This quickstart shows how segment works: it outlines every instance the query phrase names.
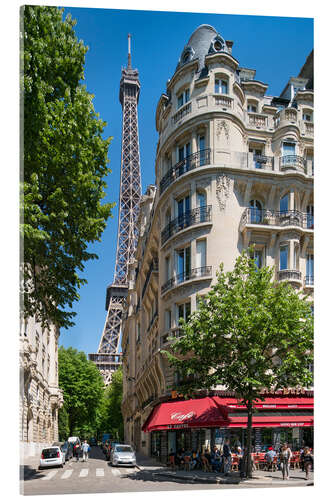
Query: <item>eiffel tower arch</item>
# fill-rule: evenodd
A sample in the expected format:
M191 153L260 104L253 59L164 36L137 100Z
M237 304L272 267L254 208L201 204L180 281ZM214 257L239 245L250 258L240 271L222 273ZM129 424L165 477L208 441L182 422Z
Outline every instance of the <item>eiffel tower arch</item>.
M122 124L121 164L119 204L116 260L113 283L107 287L106 300L106 307L107 313L103 331L97 353L89 354L89 359L94 362L102 374L105 385L110 384L114 372L121 364L120 341L121 321L124 301L127 295L128 287L127 277L129 264L135 253L138 235L137 221L141 196L141 180L138 127L138 114L137 109L140 91L139 73L137 69L132 69L131 60L131 35L128 35L128 57L127 68L122 68L119 97L123 112Z

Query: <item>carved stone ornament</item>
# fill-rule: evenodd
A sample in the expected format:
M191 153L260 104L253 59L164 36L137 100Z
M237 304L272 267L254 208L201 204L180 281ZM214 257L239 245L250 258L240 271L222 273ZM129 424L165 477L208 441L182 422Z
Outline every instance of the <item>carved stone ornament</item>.
M220 210L220 211L224 211L225 209L227 200L230 196L230 192L233 187L233 179L224 174L222 174L217 177L216 182L216 195Z
M217 129L216 134L219 139L222 133L223 131L225 135L227 141L229 141L229 125L226 120L221 120L217 122Z

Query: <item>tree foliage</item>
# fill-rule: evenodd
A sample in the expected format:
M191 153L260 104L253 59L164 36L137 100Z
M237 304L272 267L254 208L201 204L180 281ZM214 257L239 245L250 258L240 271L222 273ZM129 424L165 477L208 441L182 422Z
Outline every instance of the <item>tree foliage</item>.
M308 386L312 385L312 374L309 367L313 360L313 319L310 302L288 284L273 282L273 268L265 267L259 269L252 258L244 253L237 260L233 271L224 273L222 264L217 275L217 282L203 299L198 296L198 309L190 317L187 323L182 321L182 336L171 344L171 352L164 351L169 360L186 382L179 390L185 394L191 394L195 389L210 388L222 383L229 390L234 391L237 397L248 407L248 449L250 449L253 406L254 401L265 399L260 393L263 388L275 390L287 387Z
M106 432L110 432L115 439L123 440L124 436L124 428L121 407L123 392L123 388L122 379L123 375L121 367L113 374L111 383L105 390L103 404L100 416L100 423L99 425L101 433Z
M103 379L94 363L88 360L83 352L79 352L71 347L67 349L61 346L59 349L59 387L64 391L64 402L62 419L59 418L59 434L63 435L68 428L70 435L76 435L77 432L80 436L95 435L97 430L96 425L99 410L102 404L104 388Z
M54 7L24 6L22 18L22 43L21 58L22 74L21 87L23 119L24 172L22 190L22 210L24 217L21 227L21 232L24 239L24 277L22 290L25 316L33 316L44 325L50 321L61 327L72 327L75 313L63 310L79 299L78 290L86 281L78 273L83 271L85 262L98 256L88 251L88 244L100 239L113 205L109 203L101 204L106 185L102 178L109 172L107 154L111 138L103 139L102 134L106 123L99 119L92 102L93 96L89 94L83 84L85 55L88 49L75 36L74 27L76 23L69 15L62 21L63 10Z

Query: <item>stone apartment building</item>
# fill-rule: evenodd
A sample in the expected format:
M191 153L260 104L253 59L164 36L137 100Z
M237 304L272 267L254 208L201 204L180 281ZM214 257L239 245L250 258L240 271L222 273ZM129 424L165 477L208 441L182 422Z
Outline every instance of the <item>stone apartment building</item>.
M150 426L151 421L171 405L186 418L190 413L187 404L177 393L177 377L160 351L167 346L169 336L177 336L179 319L185 318L196 309L197 294L207 294L222 261L226 271L231 270L239 254L250 245L254 245L257 264L275 266L277 281L284 280L313 297L314 277L313 230L314 224L313 177L313 79L312 56L302 70L303 76L291 77L279 97L266 95L268 85L256 79L256 70L242 67L232 54L233 41L225 40L212 26L202 25L195 30L181 53L176 70L159 100L156 111L156 127L159 135L155 167L155 185L150 185L142 198L139 220L140 235L135 260L130 267L129 290L122 325L122 341L124 382L123 411L126 441L148 455L166 456L167 452L179 446L196 446L218 443L224 433L242 442L245 424L231 423L214 428L208 423L192 429L181 419ZM256 443L275 442L284 439L294 443L311 442L313 426L313 391L303 391L299 394L292 390L287 394L267 394L266 409L270 409L271 414L261 413L254 422ZM220 398L219 404L242 410L235 400L220 387L209 396Z
M44 329L32 317L27 320L21 322L21 328L19 342L20 393L19 407L20 417L20 433L21 457L38 455L42 448L58 440L58 411L64 402L62 392L58 385L58 340L60 332L53 324L48 329Z

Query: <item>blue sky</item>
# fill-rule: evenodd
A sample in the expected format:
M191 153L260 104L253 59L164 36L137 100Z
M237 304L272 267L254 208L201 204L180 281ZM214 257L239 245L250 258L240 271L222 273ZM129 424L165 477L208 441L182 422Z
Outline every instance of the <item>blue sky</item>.
M226 39L234 41L233 54L242 67L256 69L256 79L269 84L267 95L279 95L290 77L297 76L313 46L313 20L309 18L298 18L192 13L186 13L80 8L67 7L64 14L69 13L78 21L75 29L77 37L90 47L86 55L85 74L85 83L89 92L95 95L94 102L95 109L107 124L104 135L113 137L109 152L111 173L106 180L108 185L105 201L118 201L119 189L122 111L119 101L119 85L122 67L127 64L127 34L132 33L132 66L139 69L141 88L139 107L139 128L142 182L142 191L155 180L154 167L156 146L158 138L155 127L155 109L161 93L165 91L167 80L172 76L183 48L194 30L201 24L211 24ZM115 263L118 212L116 207L100 242L91 246L91 250L99 254L99 259L86 264L84 276L89 282L80 290L81 300L74 305L76 327L61 332L60 343L66 347L72 346L87 353L96 352L103 329L106 315L105 306L105 294L107 285L112 283Z

